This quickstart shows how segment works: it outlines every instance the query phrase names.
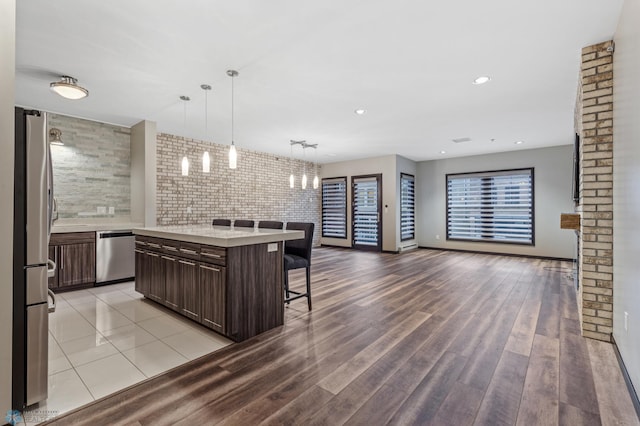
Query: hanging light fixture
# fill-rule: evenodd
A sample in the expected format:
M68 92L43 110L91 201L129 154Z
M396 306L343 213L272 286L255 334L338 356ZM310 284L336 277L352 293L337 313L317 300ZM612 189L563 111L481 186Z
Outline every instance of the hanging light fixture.
M306 165L306 158L305 153L307 148L306 144L302 144L303 152L303 173L301 181L301 185L302 189L306 189L307 184Z
M61 76L59 81L50 83L50 89L57 94L65 98L75 100L81 99L87 97L89 93L88 90L78 85L77 84L77 79L69 76Z
M314 169L315 167L314 174L313 185L313 189L318 189L319 185L318 169L317 160L317 143L314 147Z
M187 154L185 154L182 159L181 164L181 168L182 176L188 176L189 174L189 161L186 155ZM180 96L180 98L183 102L184 106L184 117L183 121L184 125L184 129L186 132L186 108L187 102L191 99L187 96L182 95L184 96Z
M237 169L237 153L234 141L234 78L240 74L235 70L228 70L227 75L231 77L231 145L229 151L229 169Z
M206 84L202 84L201 87L205 92L205 139L208 135L208 93L211 89L211 86ZM203 173L210 173L210 157L208 151L205 151L203 155L202 162L202 169Z
M290 157L289 161L290 169L289 184L291 189L293 189L295 184L295 178L293 172L293 168L292 164L293 160L293 153L292 155L293 147L295 141L291 140L290 143Z

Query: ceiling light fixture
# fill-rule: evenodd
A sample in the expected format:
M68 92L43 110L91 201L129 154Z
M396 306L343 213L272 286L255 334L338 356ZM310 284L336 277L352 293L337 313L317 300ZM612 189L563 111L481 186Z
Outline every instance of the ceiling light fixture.
M519 141L513 142L517 145L519 145L524 143L525 142L521 140L517 140Z
M473 81L474 86L475 85L481 85L486 83L490 81L491 79L491 77L487 76L481 76L477 78Z
M441 154L446 154L446 151L445 150L441 150L440 153Z
M186 152L182 159L181 164L181 172L182 176L188 176L189 172L189 161L187 156ZM187 96L182 95L184 96L180 96L180 98L183 102L184 106L184 119L183 117L184 130L186 133L186 117L187 113L186 108L187 103L191 99Z
M211 85L203 84L200 86L205 92L205 140L208 136L208 93L211 89ZM210 157L208 151L205 151L203 155L202 162L202 167L203 173L210 173Z
M229 169L237 169L237 153L234 141L234 78L240 74L234 70L228 70L227 75L231 77L231 145L229 151Z
M317 158L317 144L315 144L314 149L314 167L315 165L313 184L313 188L316 189L319 187L318 167Z
M290 157L289 161L290 169L289 184L291 189L293 189L295 184L295 178L293 172L293 165L292 167L293 159L293 145L297 143L299 143L298 142L291 140L290 143Z
M62 133L59 129L55 128L51 128L49 131L49 136L50 140L49 141L51 145L61 146L65 145L61 139L61 133Z
M358 115L363 115L368 111L365 109L356 109L354 112Z
M88 90L78 85L77 84L77 79L69 76L61 76L61 80L57 82L50 83L50 88L52 91L65 98L74 100L81 99L87 97L89 93Z

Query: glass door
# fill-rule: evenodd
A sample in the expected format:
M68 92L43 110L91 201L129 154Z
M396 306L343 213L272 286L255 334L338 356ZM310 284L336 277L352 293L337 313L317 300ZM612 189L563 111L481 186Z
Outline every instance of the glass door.
M379 251L381 250L382 231L381 220L381 174L376 175L360 176L352 177L352 211L353 241L352 246L357 249Z

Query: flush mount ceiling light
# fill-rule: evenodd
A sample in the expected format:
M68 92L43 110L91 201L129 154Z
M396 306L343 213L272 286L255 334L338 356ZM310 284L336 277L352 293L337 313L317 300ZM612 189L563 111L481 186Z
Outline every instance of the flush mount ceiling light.
M366 114L367 110L365 109L356 109L354 112L358 115L362 115Z
M486 83L490 81L491 79L491 77L487 76L481 76L477 78L473 81L474 86L475 85L481 85Z
M519 141L513 142L517 145L519 145L524 143L525 142L521 140L517 140Z
M64 144L62 140L61 139L61 132L59 129L55 128L51 128L49 131L50 144L52 145L63 146Z
M61 76L61 80L58 82L54 82L50 83L50 88L52 91L65 98L74 100L81 99L87 97L89 93L87 89L77 85L77 79L69 76Z
M231 77L231 145L229 151L229 169L237 169L237 153L234 141L234 78L240 74L235 70L227 70L227 75Z
M441 154L446 154L446 151L445 150L441 150L440 153Z

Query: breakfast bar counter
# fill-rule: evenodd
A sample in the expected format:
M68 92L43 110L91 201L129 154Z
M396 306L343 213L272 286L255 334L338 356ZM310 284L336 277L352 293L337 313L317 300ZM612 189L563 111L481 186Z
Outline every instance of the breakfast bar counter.
M304 231L202 226L165 226L167 227L134 228L135 240L135 289L147 298L226 336L235 341L239 342L283 324L284 316L283 291L283 263L284 241L304 238Z

